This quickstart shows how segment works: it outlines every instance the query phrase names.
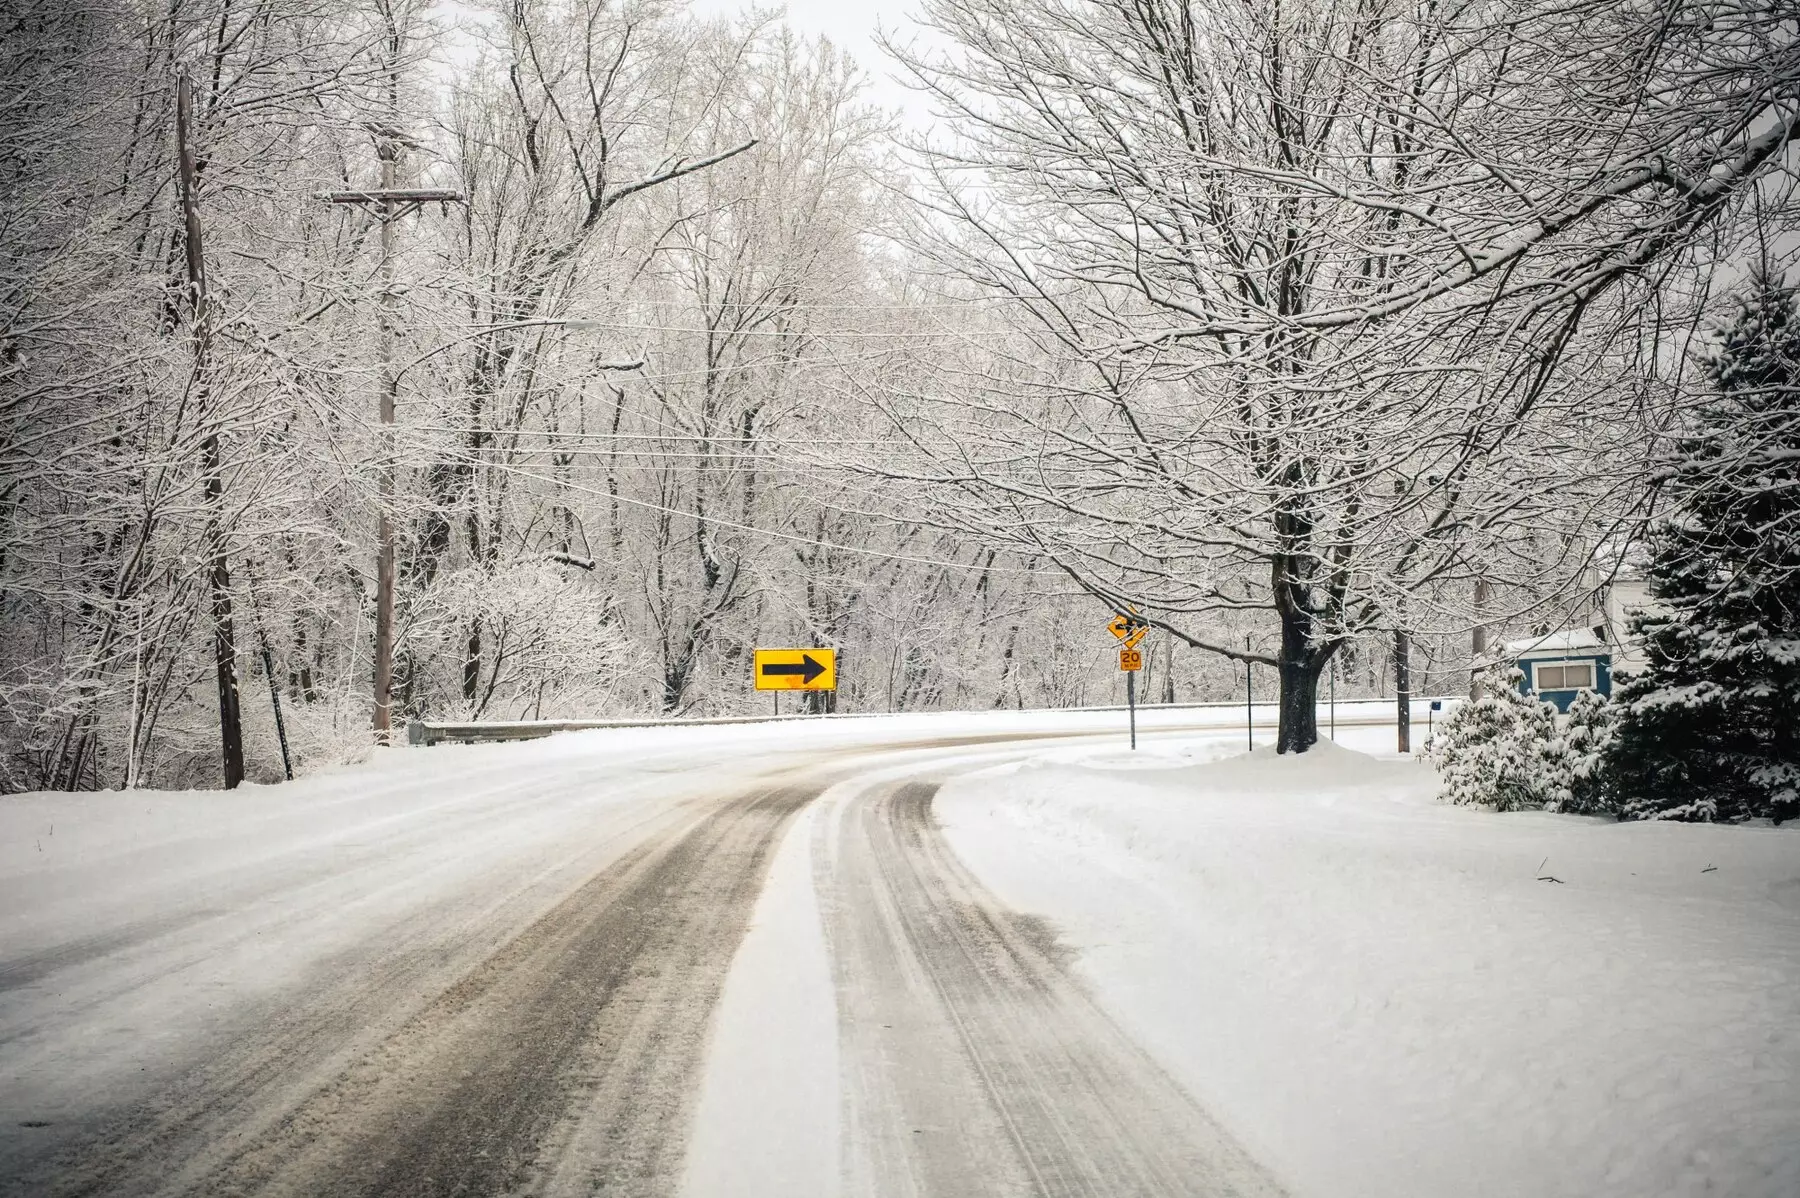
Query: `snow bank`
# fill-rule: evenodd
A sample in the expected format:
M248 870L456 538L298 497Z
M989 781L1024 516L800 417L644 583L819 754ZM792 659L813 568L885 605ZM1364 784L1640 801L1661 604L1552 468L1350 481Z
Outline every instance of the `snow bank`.
M1511 1195L1719 1195L1788 1198L1800 1193L1800 832L1788 829L1631 824L1530 812L1503 816L1437 804L1430 767L1410 760L1381 760L1329 744L1296 759L1261 750L1221 760L1216 740L1184 749L1161 743L1135 755L1073 747L952 782L938 807L957 851L1007 902L1053 919L1076 949L1085 978L1143 1043L1304 1198Z

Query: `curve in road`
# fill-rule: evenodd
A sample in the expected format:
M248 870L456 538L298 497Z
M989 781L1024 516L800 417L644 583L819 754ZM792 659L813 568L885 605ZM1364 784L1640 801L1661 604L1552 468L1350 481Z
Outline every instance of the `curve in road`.
M329 982L244 1001L188 1034L115 1088L44 1081L59 1047L72 1048L141 990L152 999L204 964L208 946L239 952L251 937L276 953L291 923L249 920L249 912L292 901L299 921L327 919L339 871L379 868L380 852L288 861L201 900L182 896L116 925L0 960L0 1064L76 1114L47 1136L36 1119L0 1130L0 1172L12 1194L663 1195L679 1192L716 1009L775 853L798 811L832 794L805 824L832 994L812 1034L836 1038L835 1145L830 1191L874 1198L971 1195L1277 1195L1278 1187L1087 995L1043 924L1002 907L951 854L932 820L930 770L943 749L1010 740L970 735L813 754L800 767L760 764L761 783L721 787L718 774L653 793L593 821L590 844L564 849L561 870L581 870L553 901L508 927L541 891L495 865L510 898L473 897L416 910L340 961ZM493 808L434 804L387 832L435 860L519 817L504 786ZM911 776L854 784L879 760L891 776L897 752ZM554 800L580 815L578 787Z
M1159 1066L1125 1036L1066 969L1066 956L1042 921L1007 910L963 866L940 835L930 810L937 783L915 779L874 786L829 822L820 861L822 893L834 896L826 911L847 1065L845 1156L847 1189L858 1195L1025 1195L1127 1198L1273 1196L1280 1189Z

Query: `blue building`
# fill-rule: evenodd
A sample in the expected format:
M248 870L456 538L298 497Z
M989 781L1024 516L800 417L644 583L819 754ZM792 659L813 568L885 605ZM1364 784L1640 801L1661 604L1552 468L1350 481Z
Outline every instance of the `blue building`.
M1612 690L1613 648L1598 629L1571 629L1506 643L1504 656L1514 662L1523 673L1521 689L1555 705L1559 711L1566 712L1580 690L1593 690L1609 698Z

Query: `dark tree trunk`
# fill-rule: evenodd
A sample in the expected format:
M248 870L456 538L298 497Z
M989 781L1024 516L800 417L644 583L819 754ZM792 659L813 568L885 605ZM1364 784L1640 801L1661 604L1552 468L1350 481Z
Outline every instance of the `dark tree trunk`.
M682 704L688 679L689 664L686 660L676 663L671 663L665 667L664 674L662 700L662 710L665 715L677 713Z
M233 789L244 780L245 769L235 657L235 633L223 514L221 446L210 405L209 381L210 314L197 194L197 169L189 137L192 86L185 72L177 80L177 138L179 189L184 221L185 255L191 293L194 362L193 375L200 419L209 425L202 441L203 491L207 512L206 545L210 560L208 574L214 630L215 663L219 700L224 788Z
M1273 563L1272 584L1281 637L1277 671L1279 684L1277 752L1303 753L1311 749L1318 740L1316 706L1319 679L1341 640L1334 630L1341 628L1342 581L1322 588L1310 574L1311 567L1300 557L1283 555ZM1326 628L1334 631L1330 640L1318 634ZM1306 524L1290 516L1285 525Z
M1282 645L1278 670L1279 686L1278 706L1279 720L1277 747L1279 753L1304 753L1317 742L1317 697L1319 680L1334 647L1311 645L1305 631L1298 621L1283 620Z
M1318 741L1316 713L1318 685L1321 671L1318 665L1308 662L1283 661L1280 671L1278 753L1305 752Z
M245 779L245 762L242 739L240 700L235 658L235 631L230 576L221 533L215 530L209 579L214 627L215 658L221 725L223 782L225 789L233 789ZM216 510L221 504L216 437L208 437L206 444L209 470L205 488L208 503Z
M477 617L471 619L468 626L462 670L462 691L466 702L473 706L477 697L481 675L483 650L481 620Z

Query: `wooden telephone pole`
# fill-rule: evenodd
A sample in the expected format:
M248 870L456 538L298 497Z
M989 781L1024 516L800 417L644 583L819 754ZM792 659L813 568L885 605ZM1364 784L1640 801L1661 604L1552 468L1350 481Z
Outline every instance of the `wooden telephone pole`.
M394 427L399 378L394 361L397 332L394 248L396 222L428 202L461 202L461 193L448 189L395 187L398 158L405 140L396 130L381 130L376 133L378 154L381 164L381 185L378 189L327 193L324 197L329 203L357 205L375 213L380 223L380 280L378 328L380 448L378 462L378 519L377 602L373 664L374 711L372 725L377 743L387 744L391 736L396 566L393 514L396 491Z
M1401 754L1411 753L1410 703L1412 698L1411 653L1411 636L1405 628L1395 629L1394 638L1394 660L1397 706L1397 749Z
M1471 635L1471 662L1473 667L1485 660L1489 646L1489 629L1483 621L1491 599L1491 585L1485 577L1479 577L1474 584L1473 605L1473 625ZM1481 698L1481 685L1478 669L1472 668L1470 674L1470 686L1469 695L1471 702Z
M191 300L194 357L193 390L197 415L205 431L201 446L204 496L207 511L206 548L209 558L208 578L215 637L215 657L220 713L224 788L233 790L246 776L235 655L235 634L228 559L223 522L222 456L217 424L211 411L210 378L211 325L197 192L197 166L190 139L192 115L191 81L184 70L177 76L177 135L179 190L184 222L184 248Z

